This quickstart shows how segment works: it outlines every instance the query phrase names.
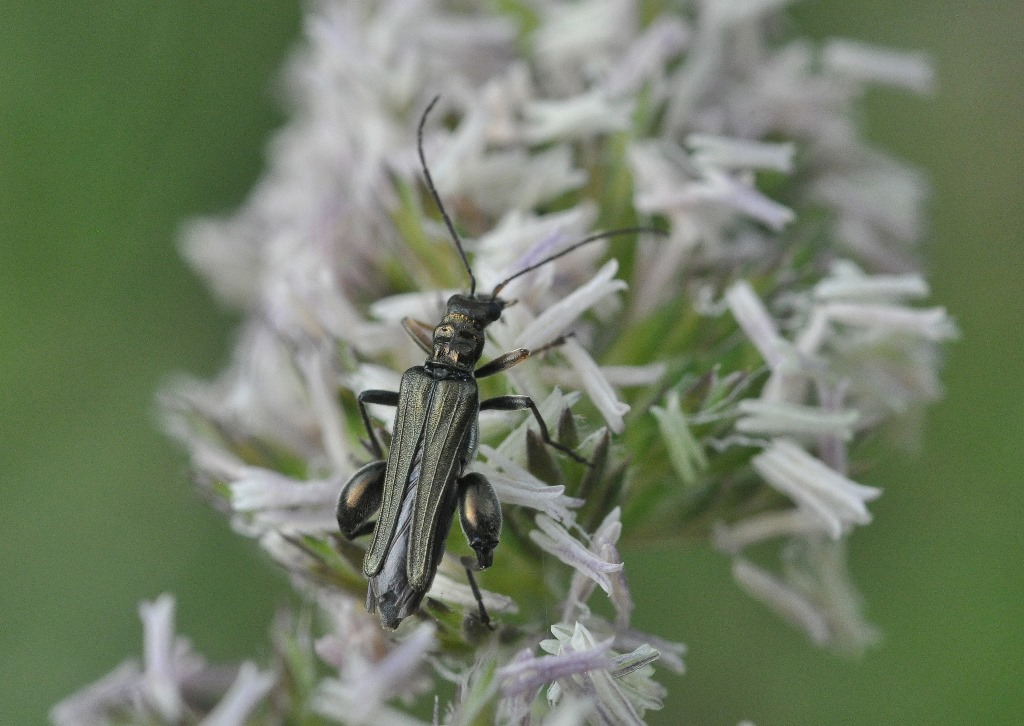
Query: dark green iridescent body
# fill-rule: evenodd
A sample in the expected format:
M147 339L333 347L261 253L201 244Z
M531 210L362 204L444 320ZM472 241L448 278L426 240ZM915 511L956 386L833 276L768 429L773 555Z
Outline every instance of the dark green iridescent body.
M429 356L423 365L406 370L398 391L370 390L359 393L358 402L375 460L357 470L342 489L336 510L340 531L350 539L374 532L364 560L364 572L369 578L367 608L378 612L383 626L394 628L418 607L434 579L456 508L466 537L477 558L462 558L484 624L490 622L471 572L491 566L502 523L501 508L493 488L481 473L464 473L477 448L479 411L487 410L529 410L535 418L542 441L584 464L590 463L570 449L553 441L534 401L526 395L503 395L481 401L476 380L505 371L530 357L531 352L521 347L476 368L484 348L486 327L499 320L508 302L498 296L509 283L583 246L614 235L656 230L629 228L591 235L523 268L496 285L490 294L476 294L476 282L460 239L440 200L423 153L423 130L427 116L439 99L435 97L421 116L417 132L417 148L425 182L440 211L469 278L469 294L449 297L444 317L432 330L423 322L403 320L406 330ZM367 411L367 403L397 407L391 446L386 460ZM565 338L558 338L539 350L561 344Z
M364 562L364 572L370 579L369 606L378 609L385 624L397 623L416 609L433 580L458 501L458 479L475 452L478 426L479 397L476 379L456 371L441 379L435 378L423 365L407 370L402 379L391 447L389 454L379 517Z

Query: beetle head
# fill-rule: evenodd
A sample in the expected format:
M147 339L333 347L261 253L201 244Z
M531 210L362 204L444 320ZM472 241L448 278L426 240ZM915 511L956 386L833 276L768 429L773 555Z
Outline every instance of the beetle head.
M471 372L482 355L485 342L484 328L499 319L506 304L504 300L495 297L457 294L449 298L445 315L433 331L433 352L432 359L436 362Z

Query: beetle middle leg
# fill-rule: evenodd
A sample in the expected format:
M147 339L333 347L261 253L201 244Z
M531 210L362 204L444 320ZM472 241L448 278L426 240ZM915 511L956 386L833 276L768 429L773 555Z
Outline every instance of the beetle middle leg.
M546 424L533 399L525 395L504 395L484 400L480 404L480 410L511 411L529 409L538 423L540 436L544 443L565 453L577 461L590 466L591 462L571 449L555 441L551 438Z

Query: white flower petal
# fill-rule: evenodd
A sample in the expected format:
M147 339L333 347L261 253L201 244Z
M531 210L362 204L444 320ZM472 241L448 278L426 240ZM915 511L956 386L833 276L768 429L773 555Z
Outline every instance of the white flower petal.
M610 69L604 85L608 93L615 96L638 92L645 81L651 81L659 85L663 84L667 61L679 55L687 46L692 36L691 28L678 18L669 16L659 16L635 39L628 50L614 67Z
M426 655L435 647L436 626L431 623L422 623L402 642L369 669L353 679L326 679L320 682L313 697L313 707L317 712L345 723L358 724L372 724L385 723L403 726L422 723L387 707L386 702L404 692L406 684L424 665Z
M687 136L686 143L693 152L694 160L701 166L718 168L724 170L751 169L768 169L789 173L792 169L795 146L792 142L780 143L772 143L725 137L702 133L694 133Z
M792 209L768 197L749 184L741 182L728 174L711 170L707 172L707 183L704 188L707 199L720 202L764 224L774 231L779 231L796 218Z
M825 302L841 301L850 302L893 302L909 299L919 299L929 296L929 287L921 274L887 275L866 275L856 266L844 260L833 264L830 276L815 285L813 289L813 299Z
M142 676L137 661L131 660L121 664L98 681L65 698L51 708L49 717L54 726L102 726L108 723L107 709L129 703L138 689Z
M527 142L536 144L559 140L573 140L628 128L633 110L633 103L613 100L600 90L595 90L568 99L548 100L535 99L527 104L524 109L525 123L524 138Z
M558 521L571 521L574 515L572 511L582 506L583 500L564 495L565 487L558 485L548 485L535 477L523 468L516 465L496 450L486 446L481 446L480 453L487 458L486 462L476 461L471 469L484 475L493 487L500 502L517 506L522 506L542 512Z
M784 618L805 631L815 643L823 644L829 640L832 634L826 615L816 605L796 590L764 570L741 557L733 560L733 575L737 583L749 594L765 603Z
M791 346L779 334L773 319L748 282L741 280L730 287L726 293L726 300L737 322L761 354L766 363L774 370L782 366L791 358Z
M914 309L893 305L873 304L829 303L822 306L823 314L835 322L882 332L910 335L937 342L950 340L956 337L957 329L944 308Z
M625 428L623 416L630 411L630 406L620 400L612 387L605 378L601 370L587 352L574 340L570 339L559 349L573 367L588 396L603 417L609 429L615 433L621 433Z
M336 480L326 481L299 481L270 470L257 467L247 467L242 477L229 485L232 493L232 505L235 510L242 512L290 507L321 506L334 506L340 490L340 482Z
M555 340L575 323L578 317L607 297L627 288L625 281L613 279L618 269L618 261L613 259L607 262L592 279L549 307L521 332L517 340L518 346L533 350Z
M530 539L543 549L593 580L607 593L611 594L612 584L609 574L623 570L623 563L609 563L585 548L583 544L574 538L557 522L543 514L537 514L535 521L540 529L529 532Z
M199 722L199 726L245 726L248 717L269 692L276 682L276 677L273 673L260 671L252 662L246 662L241 665L237 676L227 692L213 709Z
M770 511L747 517L729 525L720 522L715 525L712 535L712 543L718 550L728 554L737 554L746 547L776 538L824 533L826 526L819 516L803 508L795 508L779 511Z
M822 63L829 71L861 83L882 83L926 94L934 93L935 88L935 73L933 65L928 56L922 53L910 53L883 48L843 39L831 39L825 45L822 52Z
M821 518L830 536L836 540L854 524L867 524L872 520L864 502L875 500L883 492L879 489L860 485L836 472L792 442L784 439L777 439L763 452L752 459L752 465L771 486L793 499L799 506L804 507Z
M139 615L143 622L145 671L142 684L142 689L146 702L155 709L162 719L169 722L177 722L184 712L184 703L179 688L179 679L181 675L178 671L175 656L174 610L175 602L171 595L165 593L152 602L144 602L139 605Z
M435 576L428 593L429 597L460 608L475 611L478 604L474 593L470 586L459 582L439 572ZM506 595L492 592L481 588L479 591L486 610L491 613L504 613L513 614L518 612L518 608L513 598Z
M815 437L826 435L836 436L845 441L852 439L855 426L860 418L858 412L853 410L829 411L819 408L785 402L754 399L744 399L738 403L737 408L744 416L737 420L735 428L738 432L747 434L780 435Z
M615 507L604 519L592 536L588 550L610 564L622 564L623 560L616 546L622 530L620 507ZM607 574L611 587L608 593L616 612L616 625L620 630L628 627L634 605L623 569ZM573 575L563 609L562 620L567 621L575 619L574 614L585 610L587 602L597 582L581 571L575 571Z

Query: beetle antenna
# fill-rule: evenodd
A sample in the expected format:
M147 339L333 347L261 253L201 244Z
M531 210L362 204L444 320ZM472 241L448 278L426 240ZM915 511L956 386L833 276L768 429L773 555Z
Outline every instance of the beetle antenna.
M427 165L423 149L423 132L426 120L428 115L440 99L439 95L433 98L424 111L419 122L417 133L417 149L423 172L427 186L441 214L467 272L470 284L470 296L475 295L476 281L470 266L460 238L443 204L434 184L432 176Z
M572 244L564 249L522 269L498 284L492 292L492 297L496 298L501 291L508 283L517 278L541 267L585 245L595 241L621 235L648 232L665 235L664 231L651 227L626 227L607 231L594 234Z

